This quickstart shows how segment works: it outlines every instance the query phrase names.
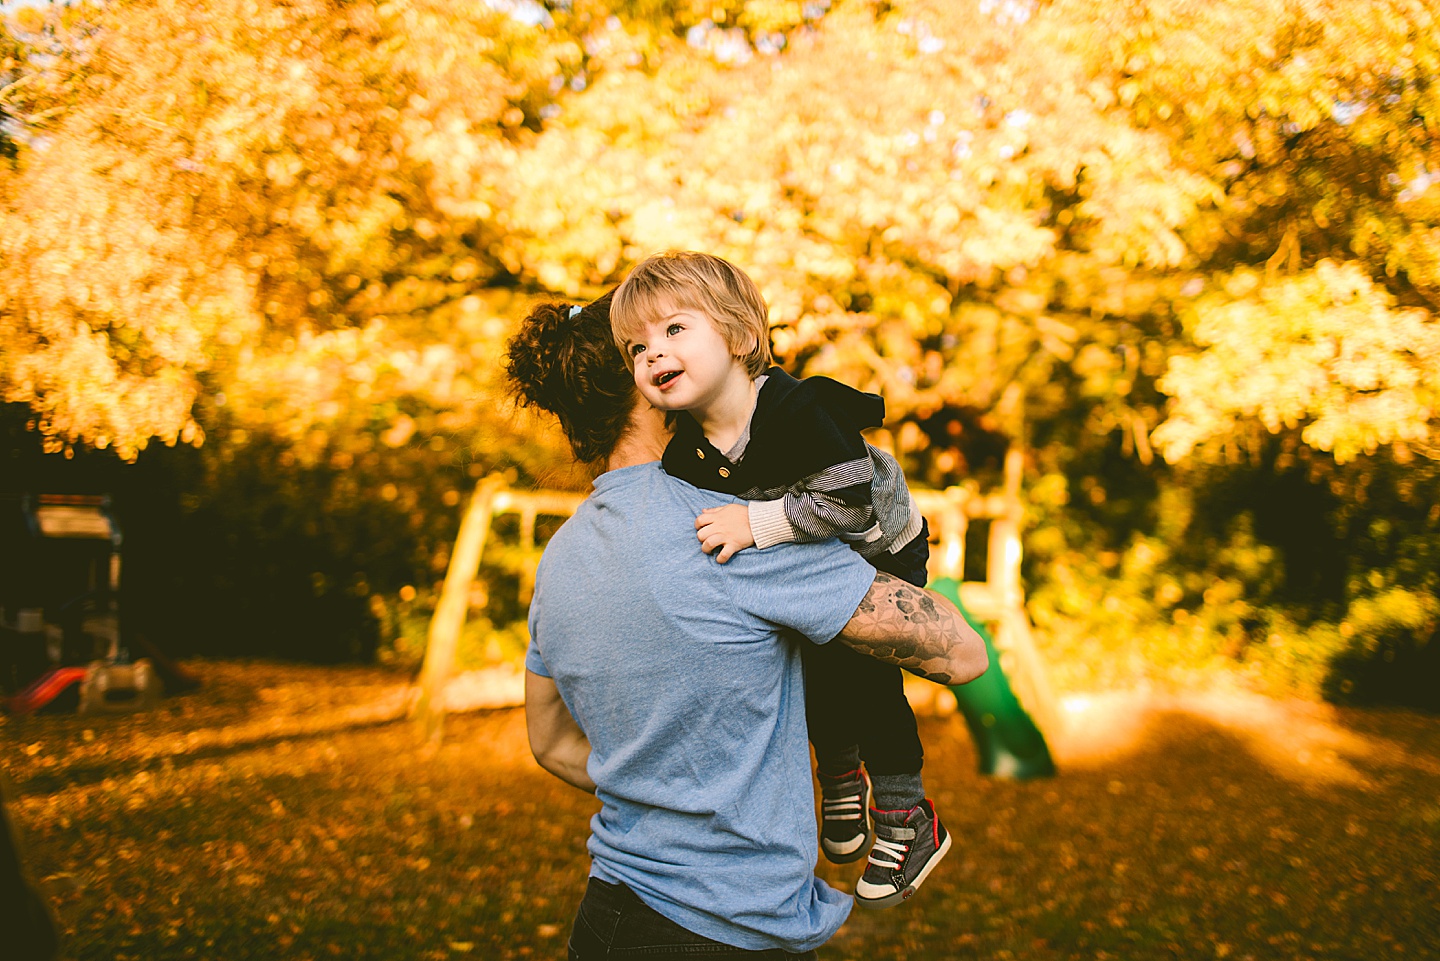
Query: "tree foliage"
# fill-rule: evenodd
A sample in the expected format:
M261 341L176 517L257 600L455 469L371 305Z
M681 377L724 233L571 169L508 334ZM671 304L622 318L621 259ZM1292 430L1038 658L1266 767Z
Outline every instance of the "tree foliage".
M0 166L0 391L30 406L51 447L106 446L131 459L151 441L203 443L212 481L261 439L290 457L288 470L338 470L330 502L400 489L422 515L431 496L472 482L470 463L542 477L565 457L501 408L491 357L532 298L588 299L657 248L702 248L730 257L754 275L769 299L776 352L796 370L830 374L887 396L892 442L918 484L987 478L996 437L1024 422L1037 513L1028 569L1038 606L1099 637L1160 623L1183 662L1199 661L1197 636L1230 660L1257 654L1275 633L1332 653L1379 629L1341 626L1383 590L1434 591L1438 566L1418 545L1433 535L1440 302L1439 41L1424 0L1154 0L1125 4L1084 0L814 0L576 0L549 2L111 0L11 18L4 31L4 97L14 161ZM1306 526L1323 528L1338 575L1305 575ZM1433 634L1435 618L1395 614L1412 638ZM1265 476L1310 492L1276 502ZM1107 611L1098 597L1132 598Z

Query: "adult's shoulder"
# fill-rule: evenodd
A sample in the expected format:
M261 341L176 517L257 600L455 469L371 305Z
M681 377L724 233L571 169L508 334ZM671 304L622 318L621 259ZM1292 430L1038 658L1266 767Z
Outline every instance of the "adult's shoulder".
M733 495L702 488L682 477L673 476L666 472L661 461L656 460L609 472L596 479L595 488L583 505L590 509L632 512L649 520L677 510L683 514L734 501Z

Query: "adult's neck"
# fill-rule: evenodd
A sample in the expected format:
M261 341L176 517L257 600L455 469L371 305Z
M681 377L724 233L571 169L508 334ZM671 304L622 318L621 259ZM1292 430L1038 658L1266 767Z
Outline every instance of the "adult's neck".
M605 462L605 470L614 470L660 460L671 433L665 425L664 413L653 408L643 401L638 401L630 416L626 429Z

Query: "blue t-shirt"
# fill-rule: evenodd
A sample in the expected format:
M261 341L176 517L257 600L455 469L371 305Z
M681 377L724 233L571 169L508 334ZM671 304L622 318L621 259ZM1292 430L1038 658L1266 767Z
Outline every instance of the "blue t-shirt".
M594 492L550 540L540 564L531 611L527 669L554 679L558 692L592 745L587 769L603 805L591 822L592 875L628 886L650 907L694 933L744 949L807 952L828 940L847 917L852 900L814 877L817 847L799 643L783 631L825 643L846 625L875 579L875 569L837 540L742 551L722 566L701 551L693 521L704 508L737 502L667 476L656 461L609 472L596 479Z

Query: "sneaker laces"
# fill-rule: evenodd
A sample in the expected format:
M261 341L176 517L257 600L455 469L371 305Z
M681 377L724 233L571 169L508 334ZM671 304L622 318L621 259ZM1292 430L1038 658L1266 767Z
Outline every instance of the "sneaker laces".
M868 860L880 867L895 870L899 870L908 851L908 845L890 841L877 837L870 853ZM878 859L877 854L882 855L890 859L889 861Z
M863 815L863 807L860 794L856 794L834 799L822 798L822 813L825 818L833 820L860 820Z

